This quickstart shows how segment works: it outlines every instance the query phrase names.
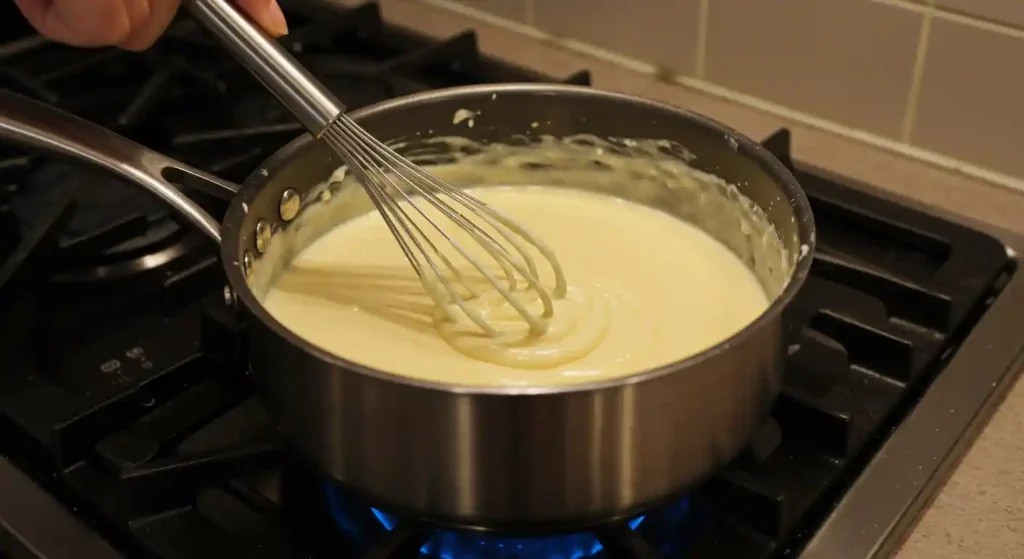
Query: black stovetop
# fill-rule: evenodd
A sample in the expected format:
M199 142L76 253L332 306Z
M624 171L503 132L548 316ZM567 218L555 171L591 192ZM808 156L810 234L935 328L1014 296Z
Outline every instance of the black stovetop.
M596 527L593 532L541 539L443 532L377 512L319 480L279 445L246 374L244 328L223 303L224 282L214 248L145 193L78 165L0 147L0 424L0 485L17 507L0 507L0 555L89 558L115 552L132 557L397 557L582 559L593 555L741 559L796 556L884 441L936 376L989 303L1011 264L1002 243L991 237L886 200L795 165L817 218L820 253L788 320L791 342L784 394L748 450L707 485L679 502L626 523ZM1 20L0 85L70 110L198 167L237 181L302 130L253 80L187 22L181 22L153 49L144 53L70 49L31 37L9 10ZM349 11L337 7L306 16L292 14L288 46L353 109L393 96L442 86L505 81L545 81L546 77L481 57L472 32L438 42L384 24L373 4ZM790 166L789 132L782 130L763 143ZM582 71L561 81L588 84L590 75Z

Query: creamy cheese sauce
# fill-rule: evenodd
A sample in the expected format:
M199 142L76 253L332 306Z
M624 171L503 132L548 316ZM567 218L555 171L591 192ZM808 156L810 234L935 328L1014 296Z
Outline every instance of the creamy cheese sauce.
M281 269L262 299L266 309L285 327L319 347L363 366L418 379L473 386L551 386L592 381L634 374L691 356L728 338L757 318L769 306L769 298L756 277L733 252L699 229L671 215L609 195L562 188L519 185L473 189L468 192L505 213L542 240L556 253L568 280L568 292L556 301L544 335L530 335L528 328L480 274L467 265L456 265L477 297L469 300L500 332L491 338L457 312L439 311L378 213L366 213L335 227L303 249L288 267ZM535 312L540 315L540 299L521 282L516 293ZM553 281L551 269L537 256L541 283L550 291ZM473 241L456 237L462 247L471 247ZM495 279L504 280L500 268L494 267ZM451 222L445 222L447 232L457 231Z

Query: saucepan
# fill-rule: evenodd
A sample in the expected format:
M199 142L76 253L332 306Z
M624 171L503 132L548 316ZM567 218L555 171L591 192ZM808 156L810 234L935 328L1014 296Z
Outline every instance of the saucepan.
M649 138L665 140L665 156L684 158L694 168L723 179L690 196L622 194L691 221L729 247L746 262L774 299L767 311L739 333L700 354L625 378L557 387L471 387L414 380L361 366L306 342L276 321L263 307L253 278L287 263L267 261L267 248L277 236L302 226L303 213L322 202L324 186L341 163L329 148L306 134L283 147L238 186L156 153L98 126L12 93L0 93L0 139L93 164L157 195L219 244L227 283L250 334L248 362L273 420L296 452L334 482L387 512L450 526L494 530L565 529L628 517L690 490L737 456L765 419L781 388L785 347L782 315L807 277L815 242L813 218L807 199L792 174L757 142L706 117L666 104L584 87L542 84L504 84L443 89L391 100L351 113L351 117L378 138L391 140L426 135L465 137L475 142L528 141L532 133L562 138L584 133L597 138ZM220 224L184 195L191 188L231 200L224 221ZM753 232L740 223L741 198L755 204L771 224L771 234ZM477 115L474 127L452 116L460 113Z

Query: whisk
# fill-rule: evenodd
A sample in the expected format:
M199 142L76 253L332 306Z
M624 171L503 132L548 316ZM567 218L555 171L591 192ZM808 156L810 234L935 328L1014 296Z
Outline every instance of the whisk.
M506 215L444 181L406 159L367 132L345 114L346 107L284 49L226 0L186 0L185 5L194 18L213 33L240 62L297 117L307 130L334 150L361 184L435 303L448 313L452 304L488 335L495 336L500 333L481 313L466 301L480 295L454 263L402 206L400 202L409 208L478 272L528 325L531 334L540 335L546 331L546 320L554 314L554 301L567 295L566 280L558 260L549 247ZM504 281L499 280L493 271L465 248L440 223L443 219L451 222L484 250L503 272ZM551 265L556 280L550 292L541 285L536 262L530 253L531 246ZM525 280L527 289L534 291L542 304L541 312L532 312L516 293L519 288L517 275ZM469 212L496 234L491 233L462 213ZM429 206L438 212L442 219L432 219L424 209ZM453 281L459 283L467 296L460 293Z

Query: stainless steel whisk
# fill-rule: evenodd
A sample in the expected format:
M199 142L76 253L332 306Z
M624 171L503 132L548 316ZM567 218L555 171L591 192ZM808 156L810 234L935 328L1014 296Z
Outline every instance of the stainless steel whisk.
M498 335L497 331L480 312L469 305L466 300L480 295L453 262L399 203L404 202L488 282L528 325L533 335L546 332L546 321L554 312L553 300L565 296L567 289L565 277L557 258L548 246L502 213L417 166L375 138L344 114L346 108L337 98L300 65L290 54L226 0L186 0L185 5L194 18L214 34L243 65L296 116L308 131L329 145L342 159L364 188L431 297L445 310L454 305L488 335ZM504 283L486 266L469 252L439 223L424 211L424 202L477 242L499 266L505 277ZM552 267L556 284L550 292L541 285L537 265L529 250L531 245ZM517 274L525 280L528 288L537 294L542 304L541 313L531 312L516 293L518 289ZM495 232L494 236L459 210L469 212ZM468 296L463 298L451 279L461 284ZM496 236L513 248L508 249Z

